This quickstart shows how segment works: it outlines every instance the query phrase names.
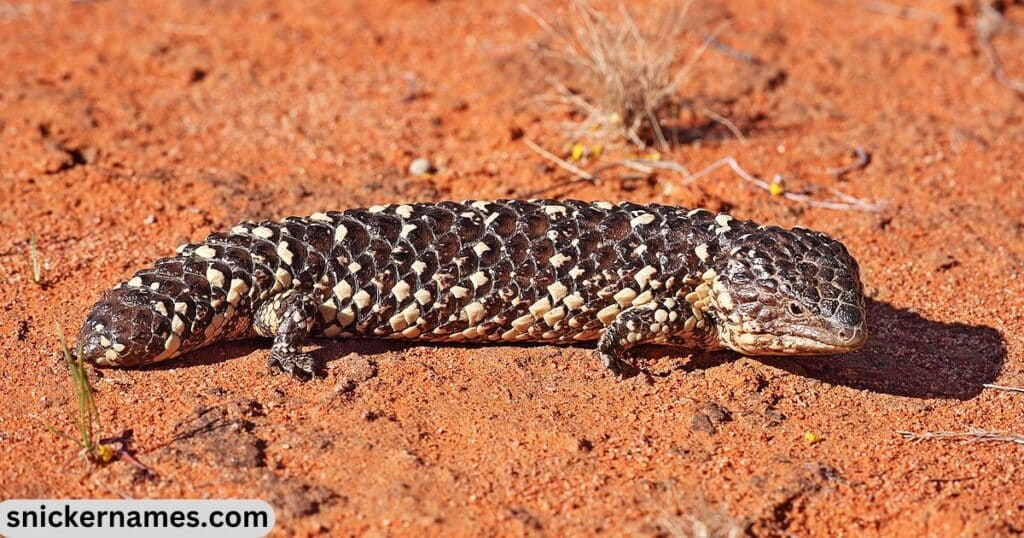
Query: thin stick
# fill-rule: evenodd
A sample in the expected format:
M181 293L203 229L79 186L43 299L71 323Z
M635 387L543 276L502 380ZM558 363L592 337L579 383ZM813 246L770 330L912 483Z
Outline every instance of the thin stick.
M914 442L919 442L929 440L945 440L960 439L963 444L982 442L1007 442L1017 444L1024 444L1024 435L1003 432L982 430L972 428L967 431L961 432L944 431L928 432L923 432L919 433L906 431L896 431L906 440Z
M669 145L667 140L664 135L660 125L660 121L655 112L651 107L647 107L646 114L654 132L663 151L669 151Z
M730 156L719 160L706 167L702 170L685 178L680 182L684 185L688 185L696 181L725 166L729 166L739 177L760 187L768 187L768 184L756 179L744 170L736 163L735 159Z
M976 21L977 43L984 53L990 67L990 72L997 82L1019 94L1024 95L1024 81L1011 78L1006 73L999 55L992 42L992 38L1001 32L1007 30L1020 34L1024 34L1024 29L1020 29L1008 20L996 9L986 4L981 7L981 12Z
M802 194L784 191L780 195L790 200L799 202L810 206L835 210L854 210L870 212L879 212L885 205L861 200L850 195L833 190L837 195L839 201L826 201L818 200ZM742 168L734 158L730 156L719 160L700 171L681 180L684 186L704 177L723 167L729 167L738 177L760 189L772 192L772 187L769 183L757 178Z
M37 238L35 234L32 234L30 238L29 247L29 255L28 255L30 270L30 276L33 283L38 284L42 284L43 278L43 264L42 257L39 251L38 246Z
M649 174L654 169L664 169L676 172L684 176L680 182L684 187L723 167L728 167L740 178L758 188L773 193L772 185L754 176L742 168L734 158L730 156L719 160L693 175L681 164L670 162L629 159L611 162L597 168L592 172L588 172L545 150L527 138L523 139L530 149L576 176L571 180L529 191L521 196L529 198L557 189L585 182L593 184L597 181L599 173L611 168L621 166ZM835 210L854 210L872 212L880 211L885 205L865 201L834 189L830 189L839 200L818 200L802 194L783 191L780 195L785 198L814 207Z
M1024 393L1024 387L1020 387L1008 386L993 384L983 384L983 387L995 390L1000 390L1004 391Z
M873 1L865 5L866 9L880 13L894 16L900 18L930 22L934 24L942 22L942 15L930 11L903 6L894 5L887 2Z
M102 439L99 442L112 448L116 457L155 477L159 475L155 470L141 462L132 454L128 450L129 439L127 433L123 433L119 436Z
M852 172L866 168L870 164L871 154L859 146L854 148L854 153L856 157L856 161L849 165L843 167L830 169L829 173L835 177L835 179L840 180L844 178L844 176Z
M841 194L843 199L839 201L827 201L817 200L802 194L789 192L785 192L781 195L790 200L799 202L811 206L826 209L837 210L841 211L850 210L869 212L880 212L885 206L885 204L879 203L872 203L838 191L834 189L829 189L838 194Z
M554 163L560 167L576 176L578 179L593 182L596 176L560 158L548 151L540 147L529 138L525 138L524 141L531 150Z
M712 48L728 57L750 64L758 65L763 62L759 58L752 54L738 50L727 45L718 40L714 35L704 33L702 36L703 40Z
M726 127L733 135L735 137L743 143L747 145L747 139L736 125L732 121L708 108L704 108L703 112L707 115L714 121Z
M671 161L654 161L639 159L626 159L615 163L622 166L644 173L650 174L655 169L663 169L673 171L688 177L691 173L684 165Z

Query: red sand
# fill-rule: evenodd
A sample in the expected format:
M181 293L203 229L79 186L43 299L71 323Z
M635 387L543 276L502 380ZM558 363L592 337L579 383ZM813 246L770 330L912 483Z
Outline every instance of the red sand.
M124 461L97 468L77 458L72 444L47 432L40 420L68 429L69 391L53 329L58 322L71 334L102 291L175 247L246 217L269 218L392 201L510 197L569 178L525 147L519 132L554 150L569 144L556 115L539 101L551 72L529 49L544 35L512 2L323 2L296 9L283 2L0 2L0 383L0 497L261 497L276 505L281 534L666 534L697 518L721 530L732 524L760 535L1003 535L1024 532L1023 446L1009 443L908 442L896 432L982 429L1021 433L1022 394L981 388L983 383L1024 386L1024 262L1024 107L1020 98L994 82L973 37L974 3L920 2L936 21L894 16L852 2L740 0L700 6L709 25L731 20L720 40L763 59L755 66L709 50L681 93L729 118L746 134L746 144L714 125L704 138L663 155L695 170L731 154L761 178L783 173L791 190L815 183L890 203L883 213L828 211L773 198L723 171L686 188L670 172L639 180L611 172L596 184L556 190L551 195L702 206L765 222L818 228L844 241L860 261L870 297L871 342L860 352L832 358L754 360L726 353L688 356L675 350L646 349L651 369L675 369L665 377L612 379L588 348L417 346L365 341L323 343L316 352L330 359L327 380L305 383L264 373L267 349L255 342L218 345L154 369L96 371L97 402L109 432L132 431L135 455L160 474L149 478ZM850 163L855 145L872 151L872 164L838 182L826 170ZM1009 71L1024 75L1024 39L997 38ZM25 254L35 233L45 260L44 286L30 283ZM428 156L441 170L431 178L410 177L405 168L417 156ZM698 112L680 118L699 128L708 118ZM224 427L174 440L205 423Z

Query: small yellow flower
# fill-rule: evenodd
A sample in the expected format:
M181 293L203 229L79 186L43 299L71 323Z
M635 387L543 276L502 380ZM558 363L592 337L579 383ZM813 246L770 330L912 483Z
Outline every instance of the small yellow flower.
M811 431L806 431L804 434L804 439L806 443L812 445L822 441L823 437L818 434Z
M104 463L109 463L113 458L115 454L113 448L108 445L98 443L96 446L96 453L100 460Z
M572 146L571 152L571 159L574 161L579 161L584 154L586 148L582 144L577 143Z
M598 145L593 148L592 147L591 153L595 158L600 156L602 154L603 150L603 146L602 145Z
M779 196L784 193L784 189L780 183L773 182L769 186L769 193L773 196Z

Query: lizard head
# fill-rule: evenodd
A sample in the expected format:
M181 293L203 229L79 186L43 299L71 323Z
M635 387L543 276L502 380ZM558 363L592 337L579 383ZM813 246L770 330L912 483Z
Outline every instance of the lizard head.
M90 311L79 333L78 340L82 347L84 359L100 366L134 366L156 361L171 356L180 343L171 329L171 318L168 314L166 304L156 299L153 291L147 287L129 286L123 285L108 292Z
M863 290L857 263L842 244L822 233L802 228L787 229L763 226L739 235L724 247L715 269L704 274L707 287L705 308L714 320L722 346L747 355L834 354L859 349L867 339Z

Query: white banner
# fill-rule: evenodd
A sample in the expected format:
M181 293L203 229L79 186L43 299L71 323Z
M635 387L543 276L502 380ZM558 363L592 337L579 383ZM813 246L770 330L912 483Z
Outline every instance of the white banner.
M144 530L146 538L189 536L230 537L252 537L267 535L275 524L274 512L270 504L260 500L35 500L18 499L0 502L0 535L12 538L47 537L58 535L101 538L136 537Z

